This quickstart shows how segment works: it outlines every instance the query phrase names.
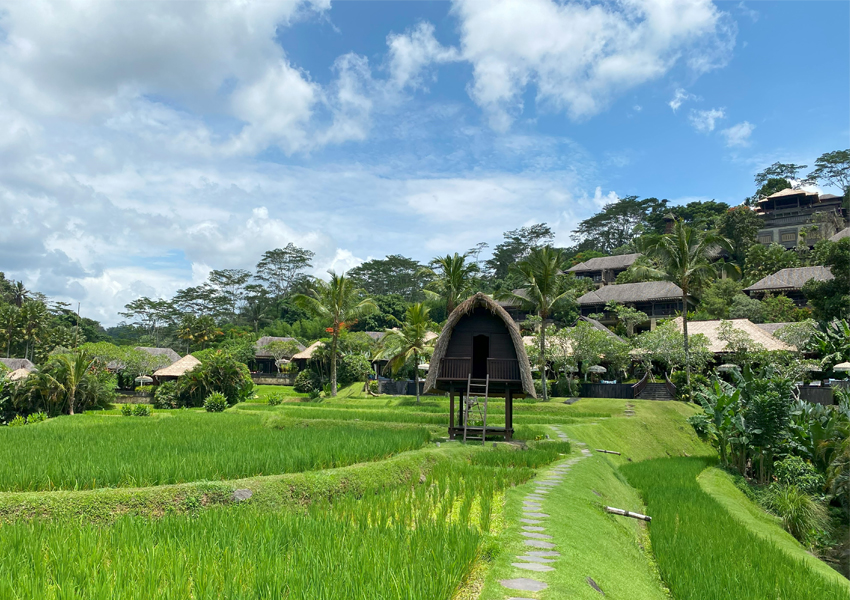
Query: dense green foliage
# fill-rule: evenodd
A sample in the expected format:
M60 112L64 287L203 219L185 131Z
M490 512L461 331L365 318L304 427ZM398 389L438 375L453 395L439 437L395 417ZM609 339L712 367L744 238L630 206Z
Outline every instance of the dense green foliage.
M178 378L178 392L182 406L201 406L206 398L213 393L220 393L225 397L228 404L233 405L246 399L252 395L254 386L248 370L245 364L239 362L227 352L221 351L216 351L206 357L202 363Z

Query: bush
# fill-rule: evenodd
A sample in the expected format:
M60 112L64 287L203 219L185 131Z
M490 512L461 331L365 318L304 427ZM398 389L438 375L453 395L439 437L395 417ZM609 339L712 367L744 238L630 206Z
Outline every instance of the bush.
M701 438L705 438L708 434L710 430L711 420L705 413L700 413L691 416L687 419L688 423L692 426L697 434Z
M268 404L272 406L276 406L281 404L282 402L282 397L279 393L274 393L269 395L268 400Z
M312 389L309 393L309 397L311 400L315 400L320 398L321 394L321 392L317 389Z
M174 409L180 407L180 402L177 383L172 381L168 381L163 383L157 387L154 393L153 406L157 409Z
M26 419L20 415L16 415L10 422L9 420L8 426L12 427L17 426L22 426L27 424Z
M541 378L536 380L534 380L535 393L536 393L538 399L543 399L543 387ZM547 381L547 397L550 398L552 397L552 381Z
M223 351L217 351L205 357L205 362L179 377L177 385L181 404L185 406L201 406L209 395L213 393L221 393L226 399L229 406L244 401L253 395L253 382L246 365L237 361L231 354Z
M127 404L123 404L121 407L121 414L124 416L128 416L128 417L133 415L133 408L131 405Z
M814 466L804 461L799 456L790 456L778 462L774 466L774 474L778 484L785 486L796 486L803 492L807 494L819 494L823 492L825 481L823 475L819 474Z
M155 390L155 386L151 385L140 385L135 388L135 391L139 393L149 394L153 394Z
M46 413L42 412L31 413L27 418L27 424L32 424L41 422L46 421L47 417Z
M337 380L339 386L344 386L352 383L365 381L371 372L371 363L365 356L358 354L349 354L341 358L338 365Z
M318 378L314 372L309 369L305 369L296 376L293 387L296 392L303 393L310 393L319 388L318 382Z
M138 404L133 407L132 411L132 415L138 417L147 417L151 415L151 409L146 405L142 404Z
M372 393L376 394L380 393L380 387L378 381L374 380L373 380L369 382L369 389Z
M223 412L228 406L227 398L221 392L212 392L205 400L203 404L204 409L208 412Z
M767 498L768 508L781 519L784 529L803 544L808 544L823 530L828 527L828 516L824 506L819 503L796 486L792 485L786 486L776 485L771 490Z

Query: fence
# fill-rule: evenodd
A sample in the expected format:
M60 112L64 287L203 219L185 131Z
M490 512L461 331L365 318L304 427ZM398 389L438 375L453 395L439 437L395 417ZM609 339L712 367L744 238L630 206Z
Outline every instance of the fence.
M580 394L582 397L601 398L633 399L635 397L634 388L635 386L631 384L612 384L590 383L580 383Z

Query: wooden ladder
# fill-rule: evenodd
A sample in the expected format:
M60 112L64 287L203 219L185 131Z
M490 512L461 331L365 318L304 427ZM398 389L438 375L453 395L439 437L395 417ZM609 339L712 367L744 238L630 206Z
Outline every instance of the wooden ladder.
M481 380L473 380L470 373L468 379L466 396L464 400L464 419L463 421L464 433L463 441L480 439L483 445L486 439L486 433L487 413L489 394L489 373L481 384ZM482 424L480 438L476 435L468 432L470 416L474 409L476 417L481 420ZM483 397L483 411L480 400Z

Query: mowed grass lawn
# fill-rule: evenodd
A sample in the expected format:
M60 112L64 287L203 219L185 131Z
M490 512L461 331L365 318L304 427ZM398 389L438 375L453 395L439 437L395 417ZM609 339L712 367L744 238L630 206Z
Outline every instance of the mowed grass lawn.
M374 427L367 424L289 424L281 422L268 426L262 416L231 411L218 414L189 411L172 411L147 418L85 415L59 417L37 425L0 429L0 491L23 491L159 485L204 480L218 480L340 467L363 461L381 459L399 452L419 448L429 440L429 433L424 428L410 427L383 428L377 435Z

